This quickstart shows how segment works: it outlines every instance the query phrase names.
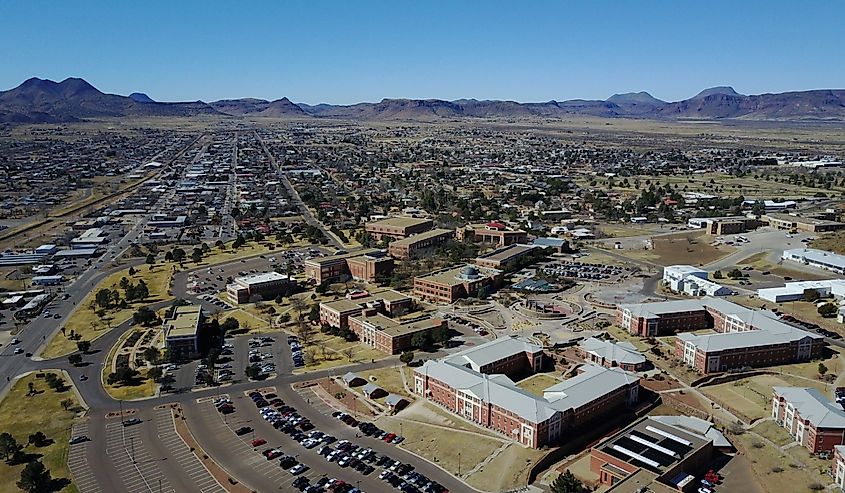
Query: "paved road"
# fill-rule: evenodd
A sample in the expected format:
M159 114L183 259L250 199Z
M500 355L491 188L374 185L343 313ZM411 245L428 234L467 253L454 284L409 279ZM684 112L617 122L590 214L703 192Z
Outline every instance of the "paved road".
M314 226L320 229L329 240L332 245L341 250L347 247L321 222L313 215L298 193L292 185L286 173L282 171L275 158L259 135L255 132L255 137L260 143L265 153L268 157L274 167L278 170L281 180L287 191L290 198L295 202L307 224Z

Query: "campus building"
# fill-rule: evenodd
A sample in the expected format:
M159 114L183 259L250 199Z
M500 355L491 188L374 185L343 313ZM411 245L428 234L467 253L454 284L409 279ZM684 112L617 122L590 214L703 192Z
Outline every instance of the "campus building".
M759 219L742 216L734 216L730 217L706 218L690 218L687 225L692 228L703 228L707 234L715 236L744 233L759 228L763 223Z
M389 245L388 250L389 254L395 258L403 260L418 258L440 245L445 243L454 237L454 231L447 229L435 229L392 241Z
M266 300L275 298L282 292L289 289L295 284L295 280L291 279L288 276L272 271L253 275L235 278L233 282L226 287L228 299L235 304L247 303L254 299Z
M672 265L664 268L663 277L663 281L670 290L680 293L684 293L691 296L726 296L732 293L731 289L709 280L707 271L688 265Z
M711 423L698 418L687 416L646 416L636 421L606 440L590 449L590 470L599 476L600 483L610 487L609 493L657 492L662 493L678 492L691 493L698 491L699 483L696 478L708 470L719 449L732 449L731 443Z
M579 354L588 362L606 367L618 367L624 370L634 372L645 370L647 363L647 358L640 352L629 342L613 342L590 337L579 344Z
M165 347L175 359L180 360L195 358L199 355L198 333L203 319L202 309L200 305L185 305L176 307L171 317L164 320Z
M304 262L304 271L307 278L313 280L317 285L325 282L344 281L350 279L354 279L374 282L378 279L388 277L392 273L395 261L382 250L372 249L368 250L325 257L320 257L309 259Z
M511 378L539 371L542 367L544 355L541 347L516 337L504 337L438 360L430 360L414 371L414 392L463 418L497 432L525 446L536 448L558 441L568 433L606 415L618 412L637 403L639 396L639 378L618 368L606 368L594 365L585 365L581 373L546 389L541 397L518 387Z
M772 418L781 426L786 429L795 441L807 448L810 453L826 452L833 451L835 447L845 444L845 412L839 404L829 401L819 390L812 388L786 387L773 387L772 408Z
M790 214L776 213L770 213L762 217L768 222L770 226L780 230L793 230L809 232L824 232L835 231L845 229L845 223L824 219L808 217L803 217Z
M822 250L805 248L784 250L782 254L782 259L807 265L841 274L845 274L845 256Z
M470 297L483 297L495 291L500 285L502 278L502 272L498 270L471 265L461 267L436 271L424 276L414 278L414 294L422 298L433 302L450 304L459 299Z
M789 282L782 287L757 289L757 293L760 298L769 301L779 303L803 299L807 291L816 291L820 298L832 298L841 299L845 298L845 280L839 279L829 279L827 280Z
M489 268L501 270L508 270L517 265L523 259L530 256L535 247L530 245L513 244L508 246L496 249L475 259L475 264L479 266Z
M397 354L413 348L412 340L416 334L424 332L431 332L438 328L446 328L448 324L445 320L423 316L415 320L401 322L387 317L374 308L367 307L358 315L349 317L349 327L358 337L361 343L388 354Z
M365 292L353 292L338 300L320 303L320 323L339 328L349 328L349 318L363 313L365 308L375 308L378 312L393 317L399 316L410 312L412 308L412 301L410 297L394 290L385 290L371 293Z
M477 243L490 243L497 247L502 247L513 244L520 243L527 243L528 239L527 233L522 230L509 230L505 224L495 221L482 224L471 224L457 230L455 235L459 241L471 241Z
M386 237L395 240L406 238L413 235L425 232L432 229L434 225L433 220L419 218L399 216L401 217L392 217L376 221L372 221L365 224L365 230L377 241Z
M781 321L770 311L749 309L722 299L708 297L700 300L686 300L617 306L617 324L624 329L644 337L666 335L685 330L713 329L716 333L697 335L686 332L677 335L675 343L675 355L685 363L703 373L720 372L742 367L762 367L806 361L820 357L825 343L822 336L799 329Z
M834 445L834 461L833 472L836 485L841 489L845 490L845 445Z

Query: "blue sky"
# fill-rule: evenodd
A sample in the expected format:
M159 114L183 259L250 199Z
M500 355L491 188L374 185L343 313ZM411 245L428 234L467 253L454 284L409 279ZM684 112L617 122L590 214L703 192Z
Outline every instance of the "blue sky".
M664 100L681 100L713 85L730 85L743 94L845 87L845 38L841 33L845 10L839 2L733 1L474 1L237 1L74 1L0 0L0 89L8 89L33 76L58 80L73 76L82 77L103 91L121 94L140 91L162 101L255 97L273 99L285 96L296 102L344 104L393 97L458 99L465 98L541 101L579 98L604 99L617 92L646 90Z

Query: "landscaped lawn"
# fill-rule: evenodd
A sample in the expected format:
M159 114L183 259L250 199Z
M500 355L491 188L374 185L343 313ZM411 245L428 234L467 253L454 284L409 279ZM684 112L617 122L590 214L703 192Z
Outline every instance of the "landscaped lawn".
M562 381L550 375L540 374L535 374L517 383L517 386L531 393L541 397L543 396L543 390L552 386Z
M506 491L527 485L529 467L548 452L535 449L523 447L513 442L503 451L477 472L466 478L467 483L483 491Z
M358 373L369 382L374 383L388 392L407 396L408 394L403 387L401 373L406 367L400 363L398 367L390 367L360 372ZM408 379L409 386L413 386L413 378Z
M130 400L153 396L156 390L156 386L152 379L146 378L146 371L141 371L141 375L138 385L110 385L106 383L113 366L113 361L118 351L122 346L124 342L135 330L133 329L126 332L111 349L101 373L102 382L105 391L112 397L119 400Z
M0 404L0 433L5 432L11 433L19 443L26 444L30 434L40 431L54 442L46 447L38 448L32 445L25 447L24 452L30 454L40 454L42 462L54 478L71 478L70 472L66 464L72 422L77 412L81 410L73 392L69 389L60 393L50 389L43 378L36 378L36 374L31 374L22 378L14 384L9 393ZM10 466L4 461L0 461L0 491L6 492L17 491L16 483L25 464ZM38 393L32 396L27 396L29 382L34 382ZM68 410L63 409L61 402L67 399L73 401ZM69 492L77 492L75 485L71 484L60 491ZM54 372L65 378L67 386L73 384L59 372Z
M95 339L129 319L138 308L155 302L167 300L173 298L169 293L172 270L170 266L155 266L151 271L147 265L137 268L134 275L130 276L127 269L116 272L106 278L86 295L73 312L65 325L66 332L64 336L60 331L53 337L41 355L45 359L59 357L77 351L76 341L67 337L71 330L81 335L81 339L90 341ZM130 303L127 308L107 310L103 320L96 314L94 303L97 291L104 288L113 289L118 289L123 297L124 293L119 287L120 280L124 277L136 284L143 279L149 291L149 296L144 300Z

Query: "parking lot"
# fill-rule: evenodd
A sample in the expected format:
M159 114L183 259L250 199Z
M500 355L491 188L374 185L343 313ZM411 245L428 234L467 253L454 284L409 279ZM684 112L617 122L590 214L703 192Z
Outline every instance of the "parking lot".
M148 493L152 491L171 492L175 491L161 470L158 465L159 459L154 458L148 450L142 437L141 429L142 423L125 427L119 419L106 423L106 455L117 471L126 492L133 493Z
M102 491L91 468L86 456L88 448L93 446L89 440L86 439L77 443L72 443L69 448L67 463L73 477L73 480L78 490L82 493L98 493ZM87 422L79 422L73 425L71 437L88 437L88 426Z
M206 468L192 452L182 439L176 432L171 409L166 408L154 410L154 419L158 436L168 452L168 458L177 461L190 483L201 493L225 493L225 489L214 479Z
M554 276L561 278L589 280L618 280L624 275L625 271L623 268L601 264L585 263L574 261L565 261L561 261L547 264L540 269L547 275Z

